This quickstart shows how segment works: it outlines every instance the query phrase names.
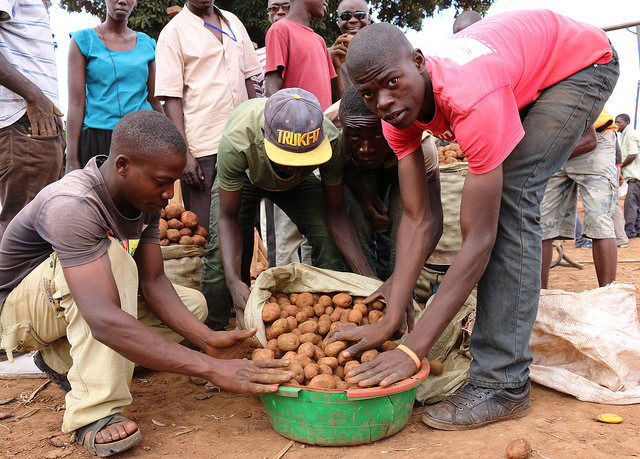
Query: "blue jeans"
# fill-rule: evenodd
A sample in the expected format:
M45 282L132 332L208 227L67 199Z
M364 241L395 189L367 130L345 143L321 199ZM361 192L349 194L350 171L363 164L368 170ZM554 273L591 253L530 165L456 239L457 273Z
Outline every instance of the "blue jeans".
M540 223L540 206L548 180L567 160L583 132L594 123L612 92L619 74L616 50L610 63L589 66L544 90L538 99L520 111L525 136L503 163L503 189L496 241L487 267L478 284L477 310L476 321L471 338L470 351L473 357L470 369L470 384L489 388L515 388L527 383L532 356L529 341L537 313L540 289L542 229Z

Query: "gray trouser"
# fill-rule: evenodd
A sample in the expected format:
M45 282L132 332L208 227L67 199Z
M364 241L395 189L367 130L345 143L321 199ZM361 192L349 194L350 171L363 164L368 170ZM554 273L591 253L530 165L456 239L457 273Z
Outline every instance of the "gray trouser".
M618 79L618 59L615 51L610 63L599 65L591 65L544 90L538 99L522 109L521 114L525 136L503 163L503 188L497 235L487 268L478 284L477 316L471 339L470 351L473 357L470 369L470 383L483 387L496 388L513 388L522 386L528 379L532 357L529 341L536 317L539 299L541 276L542 229L540 223L540 206L548 180L567 160L583 132L595 122Z

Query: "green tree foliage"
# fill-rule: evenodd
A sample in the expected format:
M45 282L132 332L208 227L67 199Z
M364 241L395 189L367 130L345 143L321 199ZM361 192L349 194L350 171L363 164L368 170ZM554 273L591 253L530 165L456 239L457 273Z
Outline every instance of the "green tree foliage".
M472 8L484 15L494 0L369 0L372 10L377 12L377 20L394 23L400 27L420 30L423 18L433 15L436 11L454 6L459 11ZM269 24L266 13L266 0L218 0L214 3L220 8L231 11L238 16L245 26L252 40L262 46ZM135 30L143 31L156 39L164 26L170 19L165 10L171 6L184 4L184 0L139 0L129 20L129 26ZM313 21L312 26L316 32L323 36L330 46L340 34L336 21L336 11L340 0L329 0L327 14L322 20ZM61 0L61 5L69 11L84 11L104 19L106 13L104 0Z

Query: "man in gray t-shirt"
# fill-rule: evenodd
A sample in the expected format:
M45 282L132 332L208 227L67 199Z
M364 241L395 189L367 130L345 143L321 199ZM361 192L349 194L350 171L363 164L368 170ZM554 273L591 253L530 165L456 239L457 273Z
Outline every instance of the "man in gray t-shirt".
M161 209L173 195L174 182L182 175L186 160L186 146L180 133L166 117L152 110L126 114L115 127L109 157L95 157L84 169L75 171L43 189L9 224L0 245L0 347L5 349L10 360L14 351L41 350L35 362L68 391L62 431L76 431L77 441L94 454L103 455L128 449L141 439L137 424L118 414L131 402L129 387L135 363L153 369L203 377L226 390L260 392L277 390L277 385L291 380L293 373L282 369L286 361L219 360L244 357L248 345L246 341L256 331L213 332L201 322L206 316L206 301L200 292L171 284L164 273L159 241L158 223ZM184 338L205 351L201 353L176 344Z

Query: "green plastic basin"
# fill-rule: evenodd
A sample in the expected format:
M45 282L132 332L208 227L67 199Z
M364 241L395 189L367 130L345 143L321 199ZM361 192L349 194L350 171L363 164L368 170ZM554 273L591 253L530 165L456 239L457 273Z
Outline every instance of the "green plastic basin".
M300 386L282 385L277 392L260 394L274 429L283 436L293 440L310 444L332 446L361 444L375 441L394 434L406 425L411 415L418 383L424 380L429 374L429 363L425 360L417 374L410 378L385 388L376 387L363 389L337 390L327 389L312 389Z

